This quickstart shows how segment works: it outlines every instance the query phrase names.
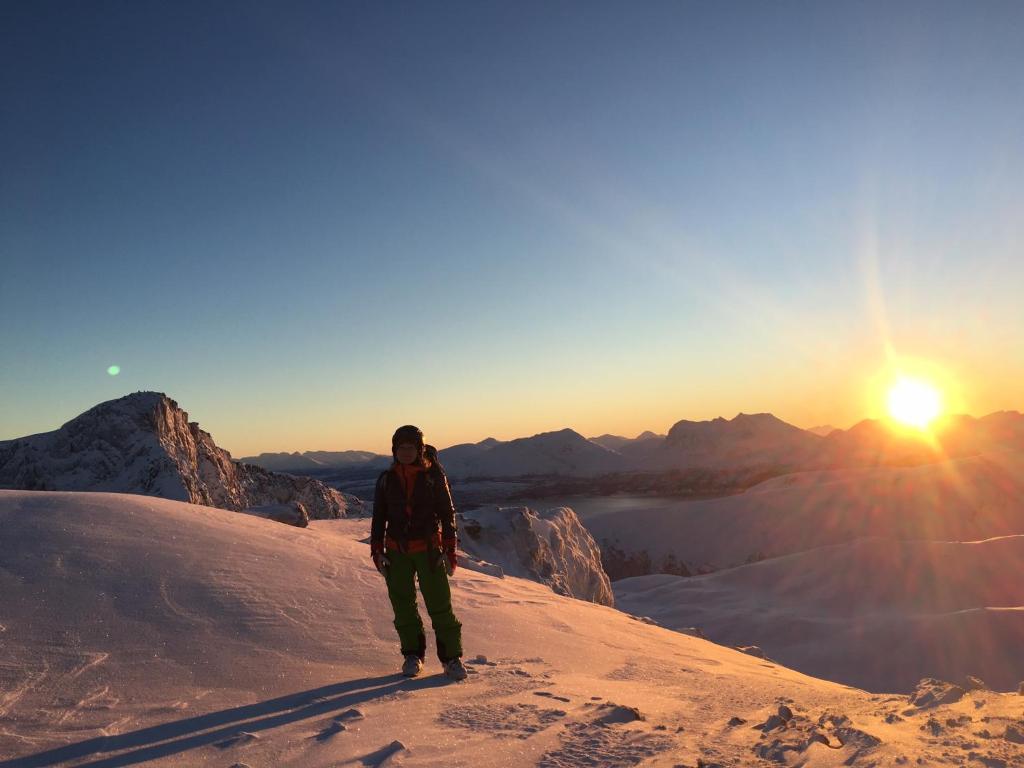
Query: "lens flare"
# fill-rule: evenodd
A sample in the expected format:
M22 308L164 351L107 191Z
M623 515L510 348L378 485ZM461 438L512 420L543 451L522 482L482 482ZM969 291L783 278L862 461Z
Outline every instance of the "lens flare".
M120 372L120 367L116 365L112 365L108 367L107 372L110 376L117 376Z

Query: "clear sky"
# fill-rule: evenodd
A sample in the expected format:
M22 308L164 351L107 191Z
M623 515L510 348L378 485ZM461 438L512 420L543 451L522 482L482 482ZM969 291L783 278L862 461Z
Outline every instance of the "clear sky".
M415 422L438 447L492 436L506 439L569 426L587 435L667 430L674 421L768 411L798 426L849 425L875 410L869 384L894 360L913 359L942 373L958 409L976 414L1024 407L1024 5L1018 2L691 3L65 2L0 2L0 439L53 429L96 403L144 388L166 392L235 456L267 451L364 449L386 452L395 426Z

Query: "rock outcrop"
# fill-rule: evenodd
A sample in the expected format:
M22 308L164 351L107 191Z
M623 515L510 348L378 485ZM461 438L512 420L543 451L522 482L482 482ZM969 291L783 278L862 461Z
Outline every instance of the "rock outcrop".
M195 422L188 422L188 414L162 392L138 392L94 407L54 431L0 442L0 487L25 490L106 491L142 494L238 511L254 507L300 502L312 518L320 519L346 516L346 495L314 479L274 473L259 467L236 462Z
M490 506L460 514L458 519L462 549L472 557L498 565L507 574L527 578L547 584L557 593L609 606L615 604L610 581L602 566L599 547L571 508L558 507L539 512L523 506Z

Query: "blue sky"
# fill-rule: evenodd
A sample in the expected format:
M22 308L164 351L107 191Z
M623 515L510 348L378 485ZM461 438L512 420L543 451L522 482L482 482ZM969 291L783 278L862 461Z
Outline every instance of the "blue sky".
M417 422L438 445L571 427L587 434L666 431L673 421L768 410L802 427L827 422L845 426L872 412L864 383L896 356L931 361L957 382L958 406L975 414L1020 406L1024 312L1020 309L1024 111L1024 8L1016 3L58 3L0 5L0 252L5 320L0 329L0 439L51 429L97 402L143 388L167 392L236 456L268 450L384 449L395 425Z

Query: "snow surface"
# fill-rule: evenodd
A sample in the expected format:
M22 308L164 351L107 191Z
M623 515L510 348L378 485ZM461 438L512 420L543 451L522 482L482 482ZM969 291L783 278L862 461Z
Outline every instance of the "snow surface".
M314 520L306 530L186 502L124 494L0 490L0 768L61 765L266 766L321 768L340 766L608 766L749 765L886 766L942 760L951 764L1022 765L1022 697L926 682L915 697L872 694L812 677L711 642L646 624L608 607L565 597L531 581L458 571L453 580L454 605L462 622L471 676L461 684L445 681L428 649L427 676L408 681L395 674L400 663L391 612L380 577L368 563L368 520Z
M648 617L671 629L698 626L708 639L731 645L757 645L770 658L810 674L874 691L911 691L920 678L933 676L956 681L975 675L996 690L1015 691L1024 675L1024 534L971 542L922 541L864 538L848 543L824 547L688 579L665 574L624 579L613 583L619 609Z

